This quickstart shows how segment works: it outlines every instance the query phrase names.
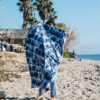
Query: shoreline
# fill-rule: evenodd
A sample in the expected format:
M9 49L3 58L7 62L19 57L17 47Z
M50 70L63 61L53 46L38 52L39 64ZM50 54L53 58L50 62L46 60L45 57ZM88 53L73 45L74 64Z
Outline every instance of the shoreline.
M80 62L80 59L82 60L93 61L100 61L100 60L91 59L78 58L62 58L65 59L70 59L79 60Z
M100 54L83 54L75 56L80 59L84 59L95 60L100 60Z
M87 59L83 58L79 58L77 59L86 60L91 60L96 61L100 61L100 59Z

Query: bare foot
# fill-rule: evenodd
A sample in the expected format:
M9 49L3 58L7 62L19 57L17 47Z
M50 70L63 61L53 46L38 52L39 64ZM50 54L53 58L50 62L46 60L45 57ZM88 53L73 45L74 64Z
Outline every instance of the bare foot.
M43 95L41 95L36 99L39 100L43 98Z
M56 100L53 98L49 99L52 100Z

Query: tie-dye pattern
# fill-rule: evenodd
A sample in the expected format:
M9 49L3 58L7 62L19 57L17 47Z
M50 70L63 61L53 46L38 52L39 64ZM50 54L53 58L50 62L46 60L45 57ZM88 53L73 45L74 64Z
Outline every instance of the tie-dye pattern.
M47 85L50 81L55 75L58 69L59 64L60 64L62 59L63 53L64 44L67 38L67 33L63 30L57 28L44 24L37 24L33 26L31 30L30 30L26 39L25 48L26 46L26 55L28 66L30 72L31 80L31 87L33 88L43 86L41 87L46 88Z

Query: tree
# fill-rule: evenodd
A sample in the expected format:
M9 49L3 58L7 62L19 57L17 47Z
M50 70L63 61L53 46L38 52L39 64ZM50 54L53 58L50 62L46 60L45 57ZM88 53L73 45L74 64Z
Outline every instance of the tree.
M37 20L33 17L33 13L35 10L34 6L32 4L33 0L19 0L19 3L16 4L19 6L19 11L22 12L23 12L23 25L22 25L24 29L26 29L28 25L28 24L32 24L31 25L35 23L36 21Z
M52 8L53 4L50 0L36 0L33 5L35 6L39 14L39 15L43 22L44 23L48 20L52 20L50 19L55 20L57 18L56 13L54 10L53 6Z
M69 34L69 36L64 46L64 50L65 52L69 50L70 47L71 49L71 46L75 44L77 39L77 36L75 32L74 31L70 31L70 28L69 27L65 27L67 26L63 23L58 23L57 22L56 27L64 30Z
M58 28L66 31L69 32L70 28L66 27L67 26L63 23L57 23L56 26Z
M27 19L27 21L30 26L31 27L39 21L34 17L33 18L32 12Z
M31 1L28 14L27 21L30 26L31 27L38 22L37 18L35 18L35 14L36 10L33 5L33 1L32 3L33 0L31 0Z
M76 40L77 40L77 36L75 32L73 30L72 32L71 30L70 35L67 40L64 46L64 51L66 51L70 49L71 47L77 43Z
M49 16L48 20L52 20L55 21L57 19L56 12L55 10L54 12L52 12Z

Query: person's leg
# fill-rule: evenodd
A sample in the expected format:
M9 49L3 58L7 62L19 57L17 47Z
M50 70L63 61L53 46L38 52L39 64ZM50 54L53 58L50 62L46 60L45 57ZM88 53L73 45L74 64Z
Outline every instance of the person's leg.
M39 89L39 98L38 96L37 100L42 100L43 96L45 90L41 87Z
M51 92L51 99L49 100L54 100L54 99L56 96L56 74L55 77L51 80L50 84Z
M49 84L48 84L45 90L45 92L48 92L50 89Z
M39 89L39 96L42 95L43 95L44 91L41 86Z

